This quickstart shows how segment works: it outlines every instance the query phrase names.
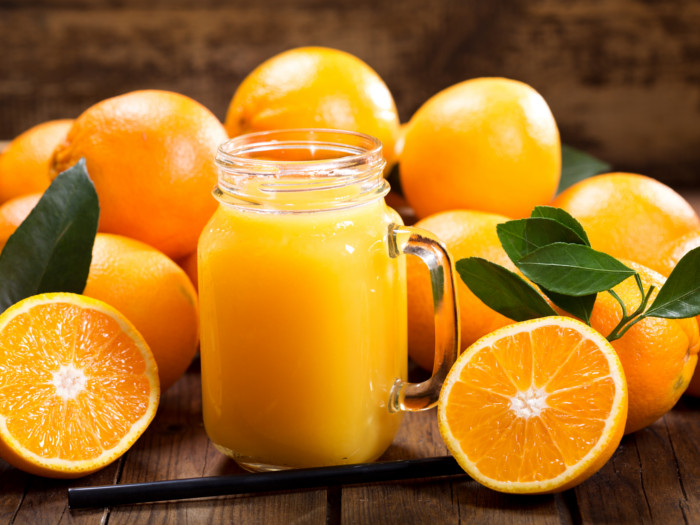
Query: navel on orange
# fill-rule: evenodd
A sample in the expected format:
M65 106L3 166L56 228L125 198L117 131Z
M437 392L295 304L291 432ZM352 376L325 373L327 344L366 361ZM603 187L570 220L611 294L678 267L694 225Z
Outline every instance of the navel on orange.
M76 294L50 293L31 297L19 302L0 315L0 457L12 465L30 473L48 477L67 478L83 476L106 466L127 451L153 419L159 402L159 383L156 363L144 340L123 315L103 302Z
M551 493L571 488L597 472L615 451L622 437L627 413L627 386L621 363L614 349L602 335L578 320L553 316L518 323L501 328L477 341L460 356L448 375L438 401L438 422L443 439L458 463L477 481L495 490L512 493Z

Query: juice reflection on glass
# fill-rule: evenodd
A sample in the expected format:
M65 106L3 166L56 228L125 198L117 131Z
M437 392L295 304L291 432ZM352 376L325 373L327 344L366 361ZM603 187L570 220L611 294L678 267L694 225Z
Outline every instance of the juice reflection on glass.
M220 180L215 194L221 204L200 237L198 258L201 313L201 356L204 422L209 437L218 448L251 470L317 466L371 461L380 456L390 444L401 421L401 409L424 408L434 401L423 394L407 396L405 390L415 386L406 382L406 292L404 261L400 254L414 232L402 226L399 216L383 202L388 186L382 176L381 148L373 138L357 134L317 130L301 130L248 135L225 143L219 153Z

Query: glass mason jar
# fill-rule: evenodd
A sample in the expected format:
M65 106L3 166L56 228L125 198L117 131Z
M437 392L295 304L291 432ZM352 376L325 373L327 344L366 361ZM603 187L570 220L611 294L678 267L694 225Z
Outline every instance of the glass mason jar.
M217 448L251 471L357 463L375 460L387 449L397 431L403 411L428 408L435 405L443 379L457 355L459 338L452 264L443 246L427 232L403 226L399 215L385 204L384 197L390 188L383 176L384 161L379 140L362 134L331 130L306 129L255 133L234 138L220 146L216 159L220 178L213 194L221 204L200 236L198 254L201 325L201 360L204 422L207 433ZM435 305L436 355L433 377L421 384L407 383L406 277L404 257L406 253L418 255L430 268Z

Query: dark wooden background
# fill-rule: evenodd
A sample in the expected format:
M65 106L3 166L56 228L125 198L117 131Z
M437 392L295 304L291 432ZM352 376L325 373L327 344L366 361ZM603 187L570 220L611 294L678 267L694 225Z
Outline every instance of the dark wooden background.
M700 0L328 0L0 0L0 139L7 140L36 123L52 118L76 116L95 101L135 89L156 88L178 91L199 100L223 120L229 100L241 79L263 60L287 48L305 45L324 45L346 50L368 62L385 80L394 95L403 122L431 95L451 84L476 76L506 76L527 82L543 94L554 112L564 141L611 162L616 169L645 173L677 186L700 185Z

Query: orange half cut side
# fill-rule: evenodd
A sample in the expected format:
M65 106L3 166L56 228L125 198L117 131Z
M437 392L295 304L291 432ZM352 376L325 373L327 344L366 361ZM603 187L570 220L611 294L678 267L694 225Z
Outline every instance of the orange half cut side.
M76 294L50 293L30 297L7 309L0 317L0 457L12 465L33 474L49 477L77 477L91 473L109 464L128 450L153 419L159 402L159 388L157 367L152 354L142 337L123 315L103 302Z
M554 316L517 323L500 329L477 341L462 354L448 375L438 401L438 418L441 435L456 460L475 480L495 490L511 493L545 493L561 491L576 485L597 472L615 451L623 435L628 405L626 380L619 358L610 343L599 333L577 320Z

